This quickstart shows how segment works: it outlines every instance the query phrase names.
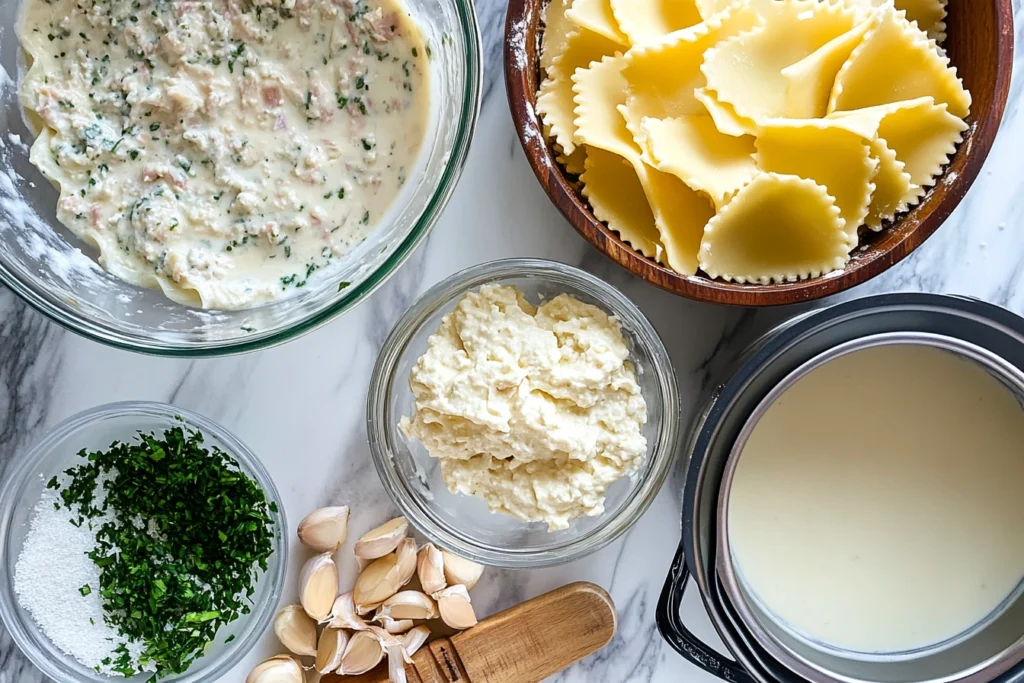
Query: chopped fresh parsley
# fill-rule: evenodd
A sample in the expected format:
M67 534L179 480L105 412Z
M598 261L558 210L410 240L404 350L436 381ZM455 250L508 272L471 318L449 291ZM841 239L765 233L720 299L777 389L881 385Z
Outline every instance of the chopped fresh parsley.
M116 441L103 451L79 451L82 463L65 471L63 480L51 479L47 487L58 491L64 507L76 514L77 525L95 519L96 546L87 554L99 569L99 586L106 622L129 640L141 643L142 653L134 657L123 643L103 663L124 676L136 675L141 662L154 666L149 682L184 671L207 649L221 627L250 612L258 572L267 570L267 559L272 555L276 505L269 503L261 487L241 470L233 458L215 446L205 446L202 433L176 425L160 434L139 432L129 443ZM84 596L91 594L94 588L86 584L78 590ZM102 499L95 496L100 486Z

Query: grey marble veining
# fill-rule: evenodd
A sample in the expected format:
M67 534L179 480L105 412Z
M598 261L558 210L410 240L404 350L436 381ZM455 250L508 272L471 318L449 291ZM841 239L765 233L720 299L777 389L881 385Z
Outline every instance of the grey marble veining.
M391 326L421 292L453 271L488 260L514 256L542 256L581 266L618 286L644 309L669 347L682 389L684 414L694 411L700 394L737 353L764 330L807 307L752 311L697 304L670 295L629 276L584 243L556 212L537 183L521 151L506 107L501 60L505 6L498 0L477 1L485 59L485 102L466 171L448 209L428 240L368 302L313 333L281 347L239 357L196 361L150 358L111 349L84 340L53 325L5 291L0 291L0 475L48 426L86 408L114 400L147 399L169 401L204 414L233 430L263 458L283 495L293 526L307 510L332 501L353 506L352 534L360 534L395 511L370 464L363 419L370 368ZM709 683L714 679L689 666L662 642L654 627L653 610L678 539L681 466L644 517L628 535L591 557L567 566L535 571L488 571L473 595L479 614L487 614L574 580L592 580L608 589L618 605L619 632L607 648L552 679L560 683L670 682ZM1015 77L1002 131L978 182L945 226L915 254L888 273L842 297L862 296L881 291L916 290L969 294L1024 312L1024 193L1019 156L1024 144L1020 79ZM26 662L0 626L0 683L38 683L43 678ZM692 591L683 603L688 625L709 642L719 642ZM242 664L221 680L240 683L254 663L276 651L273 636L268 634ZM341 566L345 582L355 580L355 561ZM1015 0L1018 42L1023 27L1019 0ZM289 568L295 577L302 558L296 552ZM1024 56L1019 46L1015 74Z

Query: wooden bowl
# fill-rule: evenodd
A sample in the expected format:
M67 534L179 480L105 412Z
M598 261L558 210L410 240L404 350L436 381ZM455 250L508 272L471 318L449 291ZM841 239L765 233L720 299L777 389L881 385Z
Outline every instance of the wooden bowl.
M976 179L995 139L1008 97L1013 57L1013 20L1011 0L954 0L948 4L946 51L974 100L964 139L944 174L918 205L879 233L867 233L843 270L797 282L766 285L737 283L711 279L700 273L693 276L680 275L634 250L594 216L578 188L554 158L554 152L544 135L534 106L541 77L539 62L542 8L547 0L509 0L506 23L504 64L508 99L518 135L534 172L554 204L584 238L628 271L666 290L695 300L742 306L771 306L811 300L831 295L864 282L896 264L924 242L945 221Z

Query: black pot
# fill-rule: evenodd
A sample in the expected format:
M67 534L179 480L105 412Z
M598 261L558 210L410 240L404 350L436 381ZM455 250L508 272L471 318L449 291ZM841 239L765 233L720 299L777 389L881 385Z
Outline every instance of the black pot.
M960 339L990 351L1015 366L1024 370L1024 319L998 306L967 298L943 295L905 293L874 296L844 302L788 321L762 337L742 355L725 381L714 387L691 426L686 444L689 457L683 490L682 538L657 606L656 623L663 637L685 659L719 679L739 683L804 683L813 679L796 674L766 650L743 625L723 592L716 572L717 508L722 477L733 443L752 412L774 386L806 361L838 345L867 336L889 333L916 331ZM689 577L693 578L714 626L735 659L724 658L688 630L680 617L680 608ZM1024 666L1019 655L1010 653L989 670L993 675L969 678L973 680L997 680L1001 683L1024 682ZM1024 629L1019 633L1024 644Z

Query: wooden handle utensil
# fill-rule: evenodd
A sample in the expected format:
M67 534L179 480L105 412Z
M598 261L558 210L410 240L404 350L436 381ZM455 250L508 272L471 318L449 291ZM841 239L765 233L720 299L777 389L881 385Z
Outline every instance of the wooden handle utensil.
M536 683L600 649L610 641L616 631L616 615L613 602L605 590L591 583L578 582L570 584L506 610L484 620L471 629L448 638L440 638L423 646L413 657L414 663L405 665L409 683ZM385 665L361 676L325 676L321 683L385 683L389 680Z

